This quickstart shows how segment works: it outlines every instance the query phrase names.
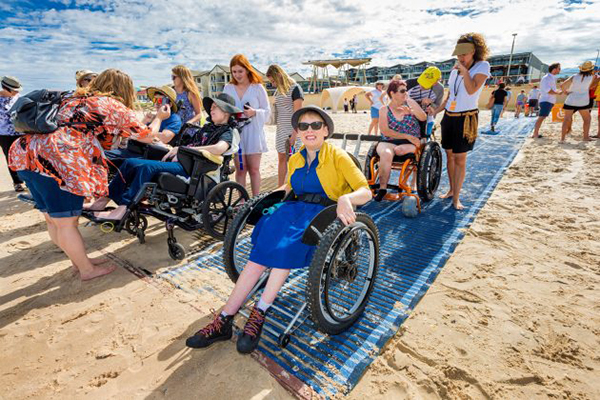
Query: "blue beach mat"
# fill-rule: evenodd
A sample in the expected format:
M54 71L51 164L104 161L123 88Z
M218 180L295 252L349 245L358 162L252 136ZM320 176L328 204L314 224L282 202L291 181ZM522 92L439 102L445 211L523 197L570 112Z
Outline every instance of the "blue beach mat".
M259 347L260 351L289 373L312 388L316 393L326 398L350 392L368 367L380 353L383 346L394 335L429 288L446 262L489 197L532 129L536 119L523 118L499 121L500 134L493 136L479 136L475 147L468 157L467 177L461 193L461 200L466 209L460 212L454 210L449 200L436 199L425 205L421 214L413 219L403 218L400 202L371 202L361 209L373 217L380 231L381 248L379 272L374 290L363 316L348 330L340 335L328 336L316 331L309 319L294 332L290 344L282 351L277 345L277 337L264 331ZM210 286L210 275L217 274L226 279L221 251L207 250L195 261L183 267L162 273L160 277L185 290L201 293L210 292L225 301L228 293L217 292ZM269 314L267 324L278 332L282 331L281 325L286 325L303 299L306 288L306 270L294 270ZM447 190L447 178L444 171L444 179L438 193ZM200 285L194 276L205 276Z

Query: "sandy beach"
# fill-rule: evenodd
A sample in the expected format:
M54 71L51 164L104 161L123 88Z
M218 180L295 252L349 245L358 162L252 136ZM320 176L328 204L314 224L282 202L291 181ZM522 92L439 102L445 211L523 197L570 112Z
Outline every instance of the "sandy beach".
M581 143L581 118L577 118L567 143L559 146L560 124L544 123L541 131L545 139L528 140L429 291L350 394L350 399L521 399L592 399L600 397L600 239L600 176L600 141ZM116 399L286 399L293 398L254 358L238 354L231 342L220 343L206 350L192 351L184 346L185 338L212 318L210 309L218 309L233 283L219 275L205 277L216 292L203 295L189 293L140 272L158 273L190 261L175 262L167 255L166 234L160 222L152 221L145 246L126 233L103 234L97 226L80 226L92 257L106 255L122 266L109 276L84 283L73 276L68 258L49 240L42 214L16 199L3 158L0 162L0 305L0 399L62 399L81 398ZM336 132L366 133L369 121L367 114L335 114ZM270 150L263 158L265 185L273 185L276 163L273 126L267 127ZM190 250L203 246L197 235L177 231L178 238ZM482 111L480 126L489 123L489 111ZM594 135L598 129L595 109L591 131Z

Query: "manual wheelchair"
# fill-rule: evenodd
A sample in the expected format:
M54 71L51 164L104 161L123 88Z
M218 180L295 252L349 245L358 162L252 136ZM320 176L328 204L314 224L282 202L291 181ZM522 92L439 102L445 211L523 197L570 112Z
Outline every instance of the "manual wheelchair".
M300 304L299 308L294 314L285 312L291 319L287 326L271 320L274 325L281 327L283 332L276 332L267 326L264 327L277 337L279 346L284 349L289 343L291 334L297 327L297 323L305 309L318 330L330 334L338 334L350 327L363 313L374 286L378 268L379 252L379 232L373 220L366 214L357 212L355 223L345 226L337 217L335 203L326 207L313 218L303 235L302 240L305 244L317 246L306 275L306 293L304 301L297 299ZM232 281L236 282L247 261L252 248L251 237L252 227L277 203L296 200L294 192L276 191L258 195L243 205L236 214L226 235L224 243L224 261L226 272ZM268 277L268 269L246 299L247 303L256 292L263 288ZM305 321L306 317L298 325Z
M84 212L83 216L98 224L103 232L120 231L124 229L131 234L137 236L140 243L145 243L145 232L148 226L147 216L151 216L165 222L165 226L168 234L167 240L169 255L173 260L183 260L186 254L185 248L178 242L174 234L174 229L177 225L187 231L202 229L217 239L223 239L236 209L250 197L245 188L239 184L228 179L232 172L231 159L238 149L239 134L236 128L234 132L234 140L230 149L221 156L216 156L204 151L197 151L190 148L180 147L177 154L177 159L189 178L174 175L168 172L158 173L152 181L144 184L128 207L124 216L120 221L108 221L96 218L91 212Z

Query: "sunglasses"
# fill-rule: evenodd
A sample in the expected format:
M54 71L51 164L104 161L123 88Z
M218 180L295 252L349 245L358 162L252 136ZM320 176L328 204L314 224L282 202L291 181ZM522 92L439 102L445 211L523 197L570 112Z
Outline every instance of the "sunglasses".
M175 75L173 75L172 74L171 79L174 80L179 77Z
M306 131L310 128L309 127L313 130L318 130L322 128L324 124L324 122L318 121L310 123L308 123L302 122L298 123L298 129L301 131Z
M407 93L407 89L398 89L397 92L403 94Z
M159 106L164 104L165 105L169 104L170 102L171 101L167 98L161 97L154 97L152 101L155 104L159 105Z

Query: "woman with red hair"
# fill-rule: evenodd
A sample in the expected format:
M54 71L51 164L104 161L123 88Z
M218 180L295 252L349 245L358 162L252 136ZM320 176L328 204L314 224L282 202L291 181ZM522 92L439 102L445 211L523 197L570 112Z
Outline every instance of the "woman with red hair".
M268 151L264 130L264 126L270 115L271 111L266 91L261 77L251 65L246 57L241 54L237 54L230 61L231 82L224 87L224 92L234 97L237 108L243 109L246 117L252 118L251 122L242 128L240 134L240 151L239 156L235 158L235 180L242 185L246 186L246 175L250 174L251 187L253 195L257 195L260 191L261 178L260 169L261 155Z

